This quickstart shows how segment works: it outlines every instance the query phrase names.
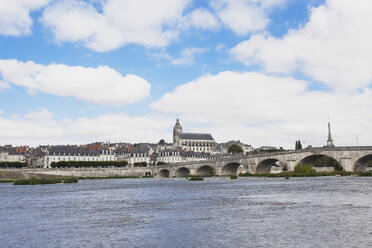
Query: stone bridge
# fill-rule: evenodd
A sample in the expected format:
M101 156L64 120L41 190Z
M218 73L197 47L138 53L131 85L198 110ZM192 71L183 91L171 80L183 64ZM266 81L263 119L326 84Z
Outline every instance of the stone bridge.
M222 176L225 175L236 175L239 173L250 173L254 174L274 172L276 167L278 172L283 168L287 168L288 171L293 171L296 164L311 164L316 160L321 157L327 156L337 161L344 171L358 172L367 170L367 163L372 160L372 146L359 147L328 147L314 148L274 153L255 154L243 156L232 156L226 157L216 160L208 160L196 162L171 164L170 165L150 167L146 168L146 174L150 174L156 177L182 177L188 175L198 175L203 176L213 174Z

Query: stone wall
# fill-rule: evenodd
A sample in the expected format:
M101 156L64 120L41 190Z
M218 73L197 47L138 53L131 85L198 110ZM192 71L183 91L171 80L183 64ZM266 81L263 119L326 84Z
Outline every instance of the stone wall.
M151 176L153 174L151 169L138 167L132 168L75 168L53 169L0 169L0 179L6 180L9 179L21 179L33 177L41 178L50 177L98 177L135 176L145 176L147 172L151 172Z
M331 172L335 171L334 167L312 167L314 168L316 172Z

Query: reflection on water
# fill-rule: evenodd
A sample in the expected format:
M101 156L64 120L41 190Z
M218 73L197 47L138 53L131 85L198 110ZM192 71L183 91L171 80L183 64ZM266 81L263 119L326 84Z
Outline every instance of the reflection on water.
M209 178L204 181L190 182L184 179L124 179L102 180L81 180L78 184L58 185L14 186L10 184L0 184L0 247L7 247L372 247L372 178L344 177L325 177L323 178L293 178L286 180L282 178L266 180L262 178L246 178L235 180L229 180L222 178Z

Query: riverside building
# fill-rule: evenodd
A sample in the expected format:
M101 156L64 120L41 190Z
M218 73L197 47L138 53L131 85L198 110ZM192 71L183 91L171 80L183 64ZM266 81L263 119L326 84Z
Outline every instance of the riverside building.
M211 134L205 133L184 133L181 125L179 121L179 119L177 119L175 125L173 129L173 147L178 148L184 151L200 152L207 153L215 153L216 147L216 143Z
M44 168L50 168L52 162L67 161L117 161L114 151L111 150L105 147L97 149L91 149L88 147L64 146L55 146L50 148L50 150L44 153L43 156Z

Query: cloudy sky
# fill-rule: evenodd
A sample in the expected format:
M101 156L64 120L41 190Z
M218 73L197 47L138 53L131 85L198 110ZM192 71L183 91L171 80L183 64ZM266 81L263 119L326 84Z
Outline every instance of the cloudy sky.
M366 0L125 0L0 0L0 145L78 144L97 141L156 142L163 138L170 143L172 139L172 128L176 118L180 119L185 132L210 132L218 143L238 139L255 147L270 145L293 148L296 140L300 139L304 145L322 146L326 144L328 117L331 121L335 145L372 145L372 1Z

